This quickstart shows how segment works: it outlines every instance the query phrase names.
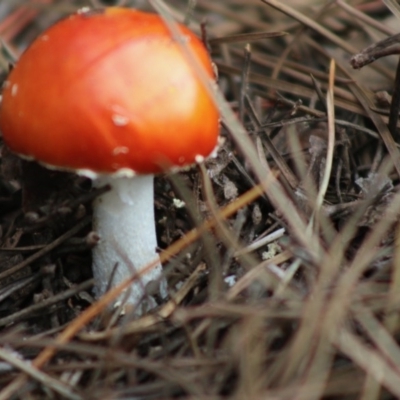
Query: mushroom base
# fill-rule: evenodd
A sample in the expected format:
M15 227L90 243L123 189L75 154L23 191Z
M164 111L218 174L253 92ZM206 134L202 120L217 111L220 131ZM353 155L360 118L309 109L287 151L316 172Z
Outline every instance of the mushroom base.
M159 258L156 252L157 242L155 228L153 197L153 175L147 175L130 178L100 178L95 181L96 186L110 185L112 189L95 200L93 215L93 228L100 235L100 240L93 250L93 273L95 280L95 289L97 297L102 296L110 287L114 287L132 276L136 276L135 282L118 298L118 302L124 302L124 309L134 309L135 314L139 315L156 306L155 295L166 297L166 281L162 274L162 268L160 263L150 270L141 275L141 271L152 262Z

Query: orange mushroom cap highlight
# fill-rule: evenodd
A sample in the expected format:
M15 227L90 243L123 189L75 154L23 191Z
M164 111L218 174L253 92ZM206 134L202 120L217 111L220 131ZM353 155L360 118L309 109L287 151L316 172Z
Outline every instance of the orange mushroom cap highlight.
M197 156L207 157L216 146L219 130L219 112L210 94L196 70L159 15L122 8L108 8L96 13L77 13L57 23L39 36L23 54L5 82L0 110L0 127L5 141L12 151L54 167L70 170L88 170L94 173L112 173L125 169L140 173L157 173L170 166L180 166L195 163ZM186 26L178 25L182 36L208 76L214 78L212 63L203 43Z

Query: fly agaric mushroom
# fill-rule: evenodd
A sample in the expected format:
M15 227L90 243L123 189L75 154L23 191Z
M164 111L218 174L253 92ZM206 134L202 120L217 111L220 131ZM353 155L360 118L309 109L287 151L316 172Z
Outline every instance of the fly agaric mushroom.
M94 202L94 228L100 236L100 241L93 251L93 271L96 282L96 295L101 296L107 289L136 274L157 257L153 199L153 175L172 167L180 167L200 161L215 149L219 130L219 113L207 89L198 75L194 67L159 16L130 9L112 7L96 12L79 12L57 23L39 36L23 54L5 82L0 113L0 127L5 142L12 151L26 158L35 160L49 167L72 171L92 178L95 185L110 184L112 189ZM137 307L146 294L146 285L153 281L158 282L161 295L165 295L165 282L162 277L161 264L135 281L124 298L126 303ZM212 64L203 43L186 27L178 25L181 34L191 51L210 79L214 79ZM147 306L153 307L155 300L148 296Z

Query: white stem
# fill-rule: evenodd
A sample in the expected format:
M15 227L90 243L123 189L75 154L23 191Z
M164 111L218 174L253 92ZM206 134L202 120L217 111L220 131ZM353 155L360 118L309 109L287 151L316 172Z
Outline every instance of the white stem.
M156 250L157 245L155 227L153 197L153 175L144 175L131 178L102 178L95 181L96 186L111 184L112 190L99 197L94 201L93 222L94 230L99 234L100 240L93 250L93 272L96 283L96 295L99 297L106 292L109 287L113 287L130 277L137 274L147 265L158 257ZM153 281L159 284L157 291L163 298L166 294L165 280L162 276L162 269L160 264L136 280L130 288L128 297L125 292L118 300L122 301L126 299L126 304L137 306L136 313L141 314L145 309L154 307L155 303L154 298L148 296L147 285Z

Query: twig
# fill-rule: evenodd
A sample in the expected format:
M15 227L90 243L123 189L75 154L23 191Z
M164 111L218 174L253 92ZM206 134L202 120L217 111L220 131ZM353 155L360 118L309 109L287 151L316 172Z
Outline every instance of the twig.
M91 217L86 217L76 225L68 231L66 232L51 243L47 245L37 252L30 256L20 263L8 269L0 274L0 280L14 274L18 271L28 266L33 262L47 254L68 239L77 233L89 224L91 220Z
M81 291L86 290L93 286L95 280L91 279L63 292L57 294L49 298L31 306L25 308L17 312L6 317L0 319L0 327L15 323L22 320L28 318L32 314L55 304L59 302L67 299L75 295Z

